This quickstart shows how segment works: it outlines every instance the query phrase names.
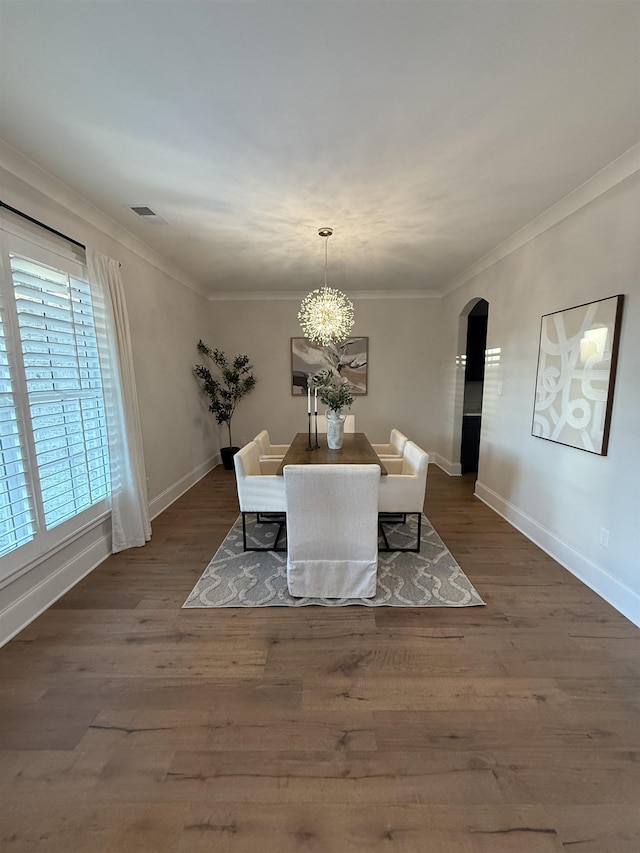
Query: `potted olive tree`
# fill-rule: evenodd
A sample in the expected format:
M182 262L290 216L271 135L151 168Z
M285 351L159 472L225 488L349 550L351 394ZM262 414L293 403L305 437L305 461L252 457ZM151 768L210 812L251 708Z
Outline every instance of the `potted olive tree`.
M209 396L209 409L215 417L218 425L226 424L228 431L229 446L220 448L223 465L226 470L233 470L233 455L240 449L232 443L231 423L232 418L239 401L255 387L257 381L252 372L253 368L247 355L238 355L230 362L224 352L209 347L200 339L197 347L201 354L208 357L217 368L218 377L214 376L207 365L199 364L194 366L194 372L201 381L202 388Z

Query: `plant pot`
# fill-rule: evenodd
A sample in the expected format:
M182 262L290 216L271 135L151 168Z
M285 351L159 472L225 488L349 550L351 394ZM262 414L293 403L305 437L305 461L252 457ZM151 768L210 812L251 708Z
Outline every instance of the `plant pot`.
M234 465L233 456L241 449L238 447L230 446L220 448L220 452L223 466L225 470L234 470Z

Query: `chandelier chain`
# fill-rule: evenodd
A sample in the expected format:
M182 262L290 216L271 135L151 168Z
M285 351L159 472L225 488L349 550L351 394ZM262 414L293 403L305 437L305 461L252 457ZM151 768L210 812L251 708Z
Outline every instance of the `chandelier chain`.
M325 236L325 280L324 285L326 289L327 286L327 278L328 256L328 240L330 235Z

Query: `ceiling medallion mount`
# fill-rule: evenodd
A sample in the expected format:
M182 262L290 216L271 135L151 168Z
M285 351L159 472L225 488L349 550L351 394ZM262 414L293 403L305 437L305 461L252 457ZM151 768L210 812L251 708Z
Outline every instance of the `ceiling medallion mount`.
M325 239L325 286L315 290L308 294L303 300L298 314L298 318L305 337L310 341L324 346L345 341L354 323L354 312L353 305L346 295L338 290L327 286L327 251L328 239L333 233L333 229L329 227L319 228L318 234Z

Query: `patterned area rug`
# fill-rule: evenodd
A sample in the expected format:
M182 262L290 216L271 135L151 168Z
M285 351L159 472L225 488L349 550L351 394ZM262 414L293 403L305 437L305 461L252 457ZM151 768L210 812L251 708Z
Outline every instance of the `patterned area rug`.
M372 606L420 607L442 606L457 607L484 605L483 601L425 516L423 515L420 553L379 552L377 594L371 599L295 598L288 593L286 575L286 551L243 552L241 516L238 518L184 604L183 608L288 606L295 607L310 605L335 606L359 605ZM415 540L417 520L413 515L407 524L385 525L390 545ZM273 524L247 523L248 541L253 544L273 542L277 526Z

